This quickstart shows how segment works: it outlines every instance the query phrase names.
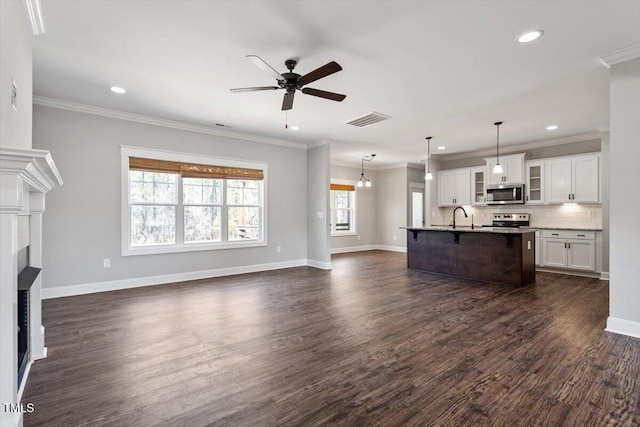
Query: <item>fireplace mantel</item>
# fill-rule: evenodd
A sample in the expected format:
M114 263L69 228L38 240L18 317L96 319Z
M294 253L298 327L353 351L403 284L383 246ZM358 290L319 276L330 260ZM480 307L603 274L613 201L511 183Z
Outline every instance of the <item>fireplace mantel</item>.
M19 239L18 216L27 216L29 220L29 264L36 268L42 268L42 215L45 209L45 194L57 186L62 185L62 180L49 151L0 148L0 237L0 316L0 401L4 404L13 404L20 403L21 395L28 376L28 366L20 385L17 378L17 333L18 243ZM46 348L44 344L44 328L41 321L42 274L39 274L30 289L29 320L30 362L46 357ZM0 410L0 426L18 426L22 424L22 413Z

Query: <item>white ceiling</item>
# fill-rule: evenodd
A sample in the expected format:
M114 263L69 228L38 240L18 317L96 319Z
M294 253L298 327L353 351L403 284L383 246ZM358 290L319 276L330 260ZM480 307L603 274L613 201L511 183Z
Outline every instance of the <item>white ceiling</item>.
M419 162L426 157L426 136L433 136L432 146L446 145L446 155L484 149L495 146L495 121L501 120L501 146L593 133L596 126L608 124L609 70L598 61L599 56L640 43L640 1L285 1L43 1L41 6L47 33L34 39L34 95L213 127L219 122L235 131L306 144L330 141L333 160L359 164L362 155L376 152L378 165ZM298 93L287 122L300 126L300 131L285 130L285 113L280 110L284 91L231 93L228 88L273 85L276 81L244 58L248 54L258 55L282 73L285 59L298 58L297 73L304 74L335 59L344 69L308 86L348 95L339 103ZM373 111L394 117L362 129L347 125L343 122ZM519 45L514 38L528 29L544 29L544 36L531 44ZM113 84L128 89L127 95L117 95L108 90ZM561 127L552 133L544 128L555 123Z

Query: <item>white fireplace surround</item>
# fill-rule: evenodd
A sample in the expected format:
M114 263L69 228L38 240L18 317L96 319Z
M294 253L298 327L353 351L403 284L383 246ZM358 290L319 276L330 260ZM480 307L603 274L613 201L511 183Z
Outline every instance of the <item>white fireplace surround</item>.
M45 194L58 185L62 185L62 180L49 151L0 148L0 342L0 403L5 404L20 403L21 397L32 361L46 357L47 352L44 339L44 330L41 319L42 276L45 272L40 273L30 289L29 324L29 364L20 384L18 384L17 351L17 330L18 242L29 241L29 265L42 269L42 215L45 209ZM22 413L0 410L0 426L22 426ZM28 232L18 225L18 216L28 218Z

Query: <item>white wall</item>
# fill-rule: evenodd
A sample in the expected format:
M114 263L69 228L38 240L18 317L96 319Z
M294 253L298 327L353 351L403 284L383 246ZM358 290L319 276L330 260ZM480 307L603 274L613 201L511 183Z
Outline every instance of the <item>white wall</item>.
M40 106L34 106L34 148L49 149L65 179L65 185L47 197L47 212L44 218L44 288L60 287L226 268L293 261L306 258L307 252L307 154L305 150L173 129L94 115ZM265 162L269 164L267 187L268 246L264 247L121 257L121 220L120 145L126 145ZM103 268L104 258L111 258L111 268ZM276 253L276 246L281 246L281 253Z
M330 188L330 145L322 145L307 151L307 168L308 172L306 189L307 195L306 211L307 215L307 255L310 265L320 268L331 269L331 254L329 206ZM304 211L305 205L298 204Z
M0 142L0 147L6 147L24 149L30 149L32 144L32 36L29 29L24 6L22 1L0 1ZM12 79L16 83L18 96L17 101L17 111L11 106L11 95Z
M399 228L407 225L408 188L408 174L407 167L398 168L383 170L379 170L377 174L377 185L375 185L377 201L377 214L378 244L384 246L391 247L395 247L399 249L406 249L406 231Z
M376 171L366 170L366 177L372 181L372 187L364 187L356 188L356 236L337 236L331 237L331 246L332 250L346 248L369 247L377 244L377 232L376 228L377 208L376 187L379 183ZM331 165L331 180L335 179L356 185L361 173L361 168Z
M607 323L607 329L615 332L620 331L640 337L640 222L638 218L640 211L640 58L611 66L610 97L610 153L609 157L610 255L610 316Z

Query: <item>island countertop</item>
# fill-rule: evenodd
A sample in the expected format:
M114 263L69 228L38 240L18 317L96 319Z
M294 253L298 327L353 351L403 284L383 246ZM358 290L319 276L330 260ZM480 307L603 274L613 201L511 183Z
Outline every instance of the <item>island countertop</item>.
M515 228L493 227L483 227L481 226L473 228L467 226L463 226L454 228L451 226L426 226L424 227L400 227L401 229L405 229L411 231L439 231L458 232L481 233L510 234L523 234L536 231L536 228Z

